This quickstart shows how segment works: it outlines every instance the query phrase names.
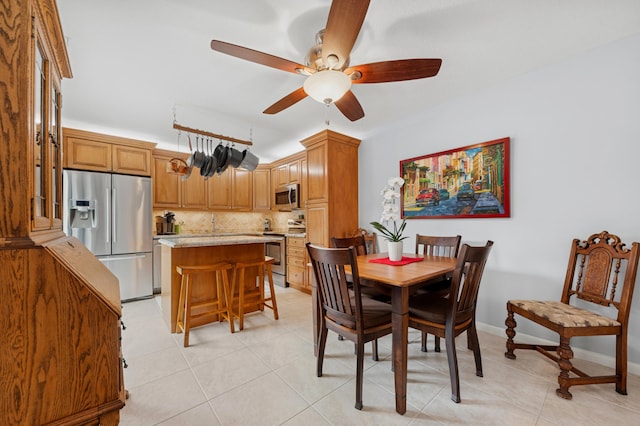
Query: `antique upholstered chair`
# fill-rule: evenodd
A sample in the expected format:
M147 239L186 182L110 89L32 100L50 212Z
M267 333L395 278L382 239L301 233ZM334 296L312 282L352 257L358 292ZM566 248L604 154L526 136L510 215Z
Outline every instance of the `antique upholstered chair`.
M366 297L362 297L356 258L357 254L355 247L345 248L323 248L306 243L306 245L313 268L317 285L320 310L320 326L317 362L317 376L321 378L328 329L355 343L357 360L356 375L356 397L355 408L362 409L362 397L364 354L364 346L367 342L375 340L392 332L391 313L391 305ZM353 290L349 290L345 266L350 266Z
M409 327L433 334L438 337L445 339L452 392L452 400L456 403L460 402L459 381L455 337L466 331L468 338L468 344L474 355L477 376L482 377L482 369L481 356L475 321L476 306L479 288L483 273L493 242L489 240L485 246L475 246L463 245L457 258L457 262L452 276L450 286L446 294L431 294L425 293L412 297L409 302Z
M557 362L560 369L558 379L559 387L555 392L562 398L571 399L570 386L592 384L615 383L617 392L626 396L627 364L627 330L640 252L640 244L634 241L628 249L617 236L605 231L592 235L585 241L573 239L568 267L560 301L508 300L507 305L506 333L507 337L505 357L515 359L514 349L533 349ZM616 363L615 374L602 376L590 376L572 365L573 352L570 345L570 339L575 336L596 336L601 335L616 335ZM515 313L559 334L559 345L526 344L514 341L516 324Z
M461 236L433 236L416 234L415 254L422 254L425 256L440 256L453 258L457 257L461 241ZM417 290L418 294L428 293L433 294L446 294L450 286L451 276L429 281ZM427 352L426 340L427 342L427 332L422 332L421 351ZM440 353L440 338L435 335L435 351Z

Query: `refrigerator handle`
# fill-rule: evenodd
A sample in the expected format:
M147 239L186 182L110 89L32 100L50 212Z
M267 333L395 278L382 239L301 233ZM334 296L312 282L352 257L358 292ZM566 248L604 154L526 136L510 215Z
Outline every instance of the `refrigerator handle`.
M112 188L112 217L115 218L116 216L116 209L117 207L116 203L117 195L117 190L115 186L115 184ZM112 233L113 237L112 237L114 244L117 240L117 230L116 226L117 226L116 220L112 220L111 224L112 228Z
M110 214L111 216L110 202L109 189L110 189L108 185L107 184L106 193L107 191L107 196L105 197L106 209L106 222L107 226L104 226L106 237L106 243L110 245L110 227L109 225L111 221L111 219Z

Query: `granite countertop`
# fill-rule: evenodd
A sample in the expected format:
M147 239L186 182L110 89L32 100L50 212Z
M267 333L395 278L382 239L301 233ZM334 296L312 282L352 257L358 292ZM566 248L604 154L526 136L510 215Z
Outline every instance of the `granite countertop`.
M176 239L208 237L237 236L252 236L279 237L283 236L288 237L297 237L302 238L306 237L306 233L290 233L286 231L280 232L269 231L264 233L262 232L253 232L250 231L246 232L222 232L210 233L190 234L186 233L176 234L156 235L152 236L154 240L167 239Z
M159 239L159 243L174 248L196 247L203 246L236 245L243 244L260 244L268 242L276 242L281 241L279 237L264 236L258 235L229 235L207 236L196 237L164 238Z
M264 235L260 232L254 232L248 231L246 232L226 232L204 233L192 233L170 234L166 234L154 235L153 238L154 240L165 239L188 238L205 237L234 236L242 235L247 236L260 236Z

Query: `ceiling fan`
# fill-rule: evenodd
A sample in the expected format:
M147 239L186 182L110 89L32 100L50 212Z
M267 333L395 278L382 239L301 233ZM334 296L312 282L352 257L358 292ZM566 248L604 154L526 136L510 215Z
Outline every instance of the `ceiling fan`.
M442 59L410 59L386 61L353 66L349 66L350 54L360 31L371 0L333 0L325 28L316 35L316 44L310 51L304 65L262 52L218 40L211 40L211 48L216 51L267 66L289 72L308 76L302 87L287 95L263 111L266 114L275 114L293 105L308 96L328 105L332 103L352 122L364 117L364 110L351 90L351 84L380 83L426 78L436 76L442 63Z

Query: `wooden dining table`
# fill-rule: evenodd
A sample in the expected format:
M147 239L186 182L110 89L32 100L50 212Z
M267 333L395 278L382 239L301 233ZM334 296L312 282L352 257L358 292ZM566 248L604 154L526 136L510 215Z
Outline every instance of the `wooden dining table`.
M410 263L403 265L392 265L381 263L371 263L370 259L388 258L387 252L357 256L358 277L378 282L376 284L388 287L391 291L392 315L392 358L394 374L396 402L396 411L400 414L406 413L408 338L408 322L409 296L413 288L420 285L426 281L433 280L453 272L457 260L455 258L431 256L425 256L422 261ZM319 321L319 312L317 300L317 289L315 279L312 287L315 349L317 355L317 345ZM408 257L419 257L414 254L404 254ZM347 272L351 272L348 266Z

